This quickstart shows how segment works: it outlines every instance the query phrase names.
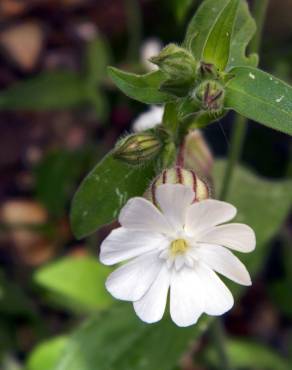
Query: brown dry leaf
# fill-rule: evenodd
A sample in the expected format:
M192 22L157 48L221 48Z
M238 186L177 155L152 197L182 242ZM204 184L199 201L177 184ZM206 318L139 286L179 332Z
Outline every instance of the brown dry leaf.
M4 50L8 55L16 64L20 68L25 71L31 71L36 65L40 56L43 45L44 36L44 32L40 24L31 21L11 26L0 33L0 44Z

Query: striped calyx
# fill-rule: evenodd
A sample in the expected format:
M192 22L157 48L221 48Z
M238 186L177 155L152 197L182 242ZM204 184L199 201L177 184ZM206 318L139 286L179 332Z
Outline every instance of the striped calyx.
M160 139L155 135L151 133L139 133L137 134L130 135L118 143L117 147L114 149L113 153L114 157L127 163L131 165L139 165L143 163L152 159L157 156L162 146Z
M225 94L225 90L223 86L219 81L215 80L206 80L199 85L193 93L193 97L197 99L201 102L201 108L212 113L219 113L223 110L224 104Z
M195 192L194 203L209 198L211 194L210 191L209 186L206 181L204 181L200 178L197 175L194 171L190 170L177 166L177 167L166 169L154 180L144 195L146 199L150 200L153 204L157 205L156 196L156 191L158 186L164 184L180 184L188 186L192 188Z

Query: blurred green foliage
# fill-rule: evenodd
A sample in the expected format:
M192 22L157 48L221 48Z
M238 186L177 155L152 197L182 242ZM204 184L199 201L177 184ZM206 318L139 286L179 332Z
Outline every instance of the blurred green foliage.
M110 271L109 268L98 263L94 257L66 257L42 267L35 272L34 279L36 283L51 293L50 298L52 299L55 293L57 295L55 301L64 306L75 311L90 311L99 309L103 309L111 305L112 298L105 288L105 280Z

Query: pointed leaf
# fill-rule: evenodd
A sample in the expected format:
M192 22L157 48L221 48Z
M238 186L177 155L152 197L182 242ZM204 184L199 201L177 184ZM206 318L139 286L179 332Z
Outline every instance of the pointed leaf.
M237 11L239 2L239 0L230 0L229 2L222 11L219 15L208 36L203 52L203 59L207 62L214 64L220 70L224 70L228 62L230 50L231 39Z
M201 5L193 17L189 25L185 39L184 44L193 54L197 59L201 59L203 50L210 31L216 22L218 15L227 4L229 0L205 0ZM255 32L256 28L255 22L251 16L246 1L244 0L240 2L237 14L231 41L229 62L227 70L236 65L248 65L257 66L258 57L254 54L248 57L246 55L246 48Z
M154 176L154 170L152 164L142 168L134 167L115 159L110 153L99 163L96 166L83 181L73 199L71 213L71 225L74 233L77 238L81 238L90 234L97 230L101 226L110 222L117 218L119 211L129 198L135 196L141 196Z
M118 88L122 90L125 94L131 98L146 104L155 104L164 103L174 98L169 95L159 91L159 87L164 80L162 72L158 71L153 72L143 75L139 75L122 71L113 67L109 67L108 70L111 77Z
M184 42L184 46L191 51L196 58L200 60L202 56L203 50L210 31L214 25L217 19L218 15L226 5L229 0L204 0L191 20L189 24Z
M257 54L246 55L246 50L249 43L254 35L256 31L256 24L250 13L248 5L245 1L241 1L238 9L236 21L233 32L230 48L230 55L228 63L227 70L228 70L235 66L242 66L244 65L257 66L258 62L258 58Z
M292 89L289 85L265 72L252 67L235 67L230 73L235 76L227 83L226 92L225 107L233 110L250 119L265 125L269 127L283 132L292 135Z

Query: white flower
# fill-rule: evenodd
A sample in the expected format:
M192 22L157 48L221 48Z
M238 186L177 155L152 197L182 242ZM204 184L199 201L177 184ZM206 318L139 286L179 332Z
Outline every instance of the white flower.
M255 247L255 234L249 226L237 223L223 224L236 216L236 208L228 203L210 199L193 203L195 194L190 187L179 184L164 184L157 188L156 198L160 209L156 208L152 203L141 197L131 198L121 211L119 218L121 227L112 231L102 244L100 258L101 262L108 265L131 260L110 274L106 282L106 288L115 298L133 302L136 313L144 322L151 323L159 321L163 316L167 301L168 292L170 289L170 314L174 322L179 326L188 326L196 323L201 314L220 315L229 310L234 303L232 294L215 272L223 275L241 285L251 285L250 275L245 267L229 249L242 252L251 252Z
M137 117L133 124L133 130L136 132L140 132L145 130L150 129L160 124L161 124L163 118L164 108L159 106L151 106L149 110L144 113L143 113Z
M162 48L162 44L160 40L156 38L150 38L143 42L143 43L140 50L140 58L142 63L147 71L154 71L158 69L158 66L157 66L149 61L150 58L158 55L160 52Z

